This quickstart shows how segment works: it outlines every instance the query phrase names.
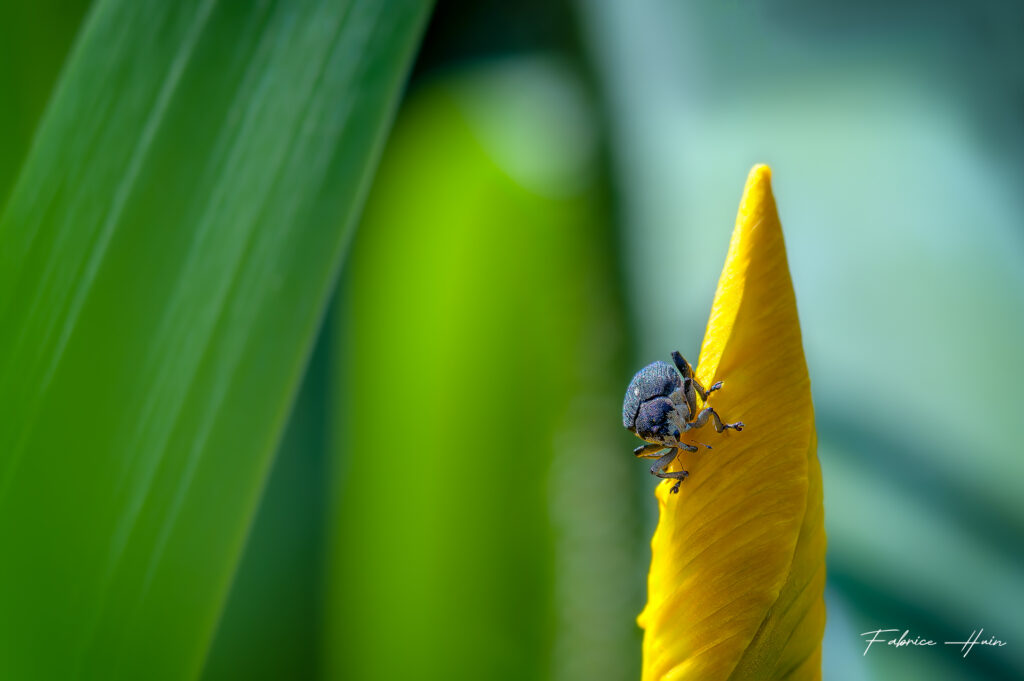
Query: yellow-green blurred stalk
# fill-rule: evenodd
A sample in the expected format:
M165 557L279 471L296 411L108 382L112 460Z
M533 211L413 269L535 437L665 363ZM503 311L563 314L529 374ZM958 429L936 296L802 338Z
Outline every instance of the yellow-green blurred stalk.
M336 378L337 469L328 574L327 673L331 678L386 679L441 679L630 678L638 667L630 612L637 605L634 512L629 458L603 404L617 407L622 345L606 217L598 213L594 149L585 109L566 94L575 83L542 63L491 65L423 88L402 113L384 158L341 291Z

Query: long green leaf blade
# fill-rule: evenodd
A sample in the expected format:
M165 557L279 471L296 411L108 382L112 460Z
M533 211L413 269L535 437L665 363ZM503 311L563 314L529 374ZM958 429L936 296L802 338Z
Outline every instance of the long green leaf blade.
M7 678L190 678L198 672L262 485L429 5L419 1L263 2L108 0L93 7L0 222L0 528L0 676Z

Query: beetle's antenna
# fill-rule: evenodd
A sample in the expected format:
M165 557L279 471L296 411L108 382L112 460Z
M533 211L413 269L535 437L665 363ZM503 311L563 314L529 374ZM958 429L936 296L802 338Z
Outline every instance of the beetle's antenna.
M700 445L708 449L712 449L712 446L709 445L699 441L693 440L692 443Z

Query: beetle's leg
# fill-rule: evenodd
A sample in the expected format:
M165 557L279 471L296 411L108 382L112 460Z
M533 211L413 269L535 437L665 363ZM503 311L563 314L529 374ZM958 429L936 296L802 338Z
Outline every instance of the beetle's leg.
M674 460L678 454L677 450L673 448L669 452L662 456L651 466L650 470L651 474L659 477L663 477L667 475L664 471Z
M697 414L697 408L695 388L696 381L691 377L683 378L683 385L682 389L684 393L684 397L687 408L687 413L684 418L688 421L692 417Z
M727 429L742 430L744 425L742 422L730 423L723 423L718 414L710 407L706 407L699 413L695 419L688 424L690 429L702 427L708 421L709 417L713 419L714 427L716 432L720 433Z
M676 367L684 379L693 377L693 372L692 367L686 359L677 351L672 351L671 356Z
M718 381L705 390L697 379L693 378L692 380L695 391L700 395L702 400L707 401L708 395L722 388L723 383L722 381Z
M688 477L688 472L684 470L669 472L665 470L677 456L678 452L673 450L667 454L658 459L651 468L651 473L659 478L666 479L673 479L678 480L671 490L672 493L677 493L682 480Z
M637 447L634 451L634 455L639 458L656 458L662 450L667 449L665 445L654 443L650 443Z
M682 383L683 399L688 408L688 412L686 416L686 420L695 415L697 411L695 388L696 381L694 380L692 367L678 351L673 351L671 355L677 369L682 377Z
M673 361L683 378L684 388L689 380L692 386L692 390L687 390L688 395L692 395L693 391L700 395L701 399L706 402L708 395L722 387L722 381L718 381L706 390L694 375L693 368L685 358L677 351L673 351L671 354ZM696 409L695 404L691 404L690 414L696 413Z

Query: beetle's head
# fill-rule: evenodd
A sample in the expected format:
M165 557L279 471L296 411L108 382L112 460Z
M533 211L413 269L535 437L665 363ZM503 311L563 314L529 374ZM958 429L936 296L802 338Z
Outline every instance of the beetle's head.
M676 407L668 397L659 397L643 403L639 409L635 423L635 433L645 441L667 444L678 443L680 432L678 425Z

